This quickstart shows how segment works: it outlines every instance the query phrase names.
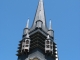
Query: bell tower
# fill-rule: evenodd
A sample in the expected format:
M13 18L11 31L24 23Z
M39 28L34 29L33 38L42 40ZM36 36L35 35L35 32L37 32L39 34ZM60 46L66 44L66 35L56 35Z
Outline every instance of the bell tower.
M49 28L47 28L45 15L44 11L43 0L39 0L39 2L36 13L34 19L33 23L31 28L27 27L29 26L29 19L27 20L27 24L23 31L22 39L19 44L18 51L17 52L19 53L15 54L18 56L18 60L58 60L57 45L54 41L54 31L52 30L51 21L50 19L50 23L48 24L50 24Z

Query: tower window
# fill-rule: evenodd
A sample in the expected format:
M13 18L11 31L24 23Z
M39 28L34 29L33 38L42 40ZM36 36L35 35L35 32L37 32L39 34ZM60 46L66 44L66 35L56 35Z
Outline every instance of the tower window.
M29 44L29 40L28 41L27 39L26 44Z
M28 47L28 45L25 46Z
M46 45L47 48L49 48L49 45Z
M49 41L46 41L47 44L49 44Z

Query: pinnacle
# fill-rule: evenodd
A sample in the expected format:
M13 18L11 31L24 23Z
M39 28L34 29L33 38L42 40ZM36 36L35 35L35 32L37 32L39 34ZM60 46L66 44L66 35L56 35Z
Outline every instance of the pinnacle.
M52 28L51 24L51 20L50 18L50 23L49 30L53 29Z
M29 26L29 19L28 17L26 28L30 27Z

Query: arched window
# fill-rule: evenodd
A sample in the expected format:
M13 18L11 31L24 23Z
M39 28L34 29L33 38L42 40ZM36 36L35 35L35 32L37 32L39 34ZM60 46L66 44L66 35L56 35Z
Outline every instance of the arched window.
M29 40L26 40L26 44L29 44Z

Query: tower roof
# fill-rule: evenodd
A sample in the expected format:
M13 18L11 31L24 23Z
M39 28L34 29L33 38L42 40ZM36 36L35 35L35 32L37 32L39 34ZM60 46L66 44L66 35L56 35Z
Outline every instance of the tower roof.
M44 27L41 27L47 29L45 28L46 26L46 21L44 9L43 0L39 0L39 2L36 12L33 23L31 30L35 28L36 24L36 23L38 20L42 21L43 24L41 25Z
M37 9L34 22L34 25L37 20L41 20L42 21L44 26L45 26L45 16L44 11L43 0L39 0L38 8Z

